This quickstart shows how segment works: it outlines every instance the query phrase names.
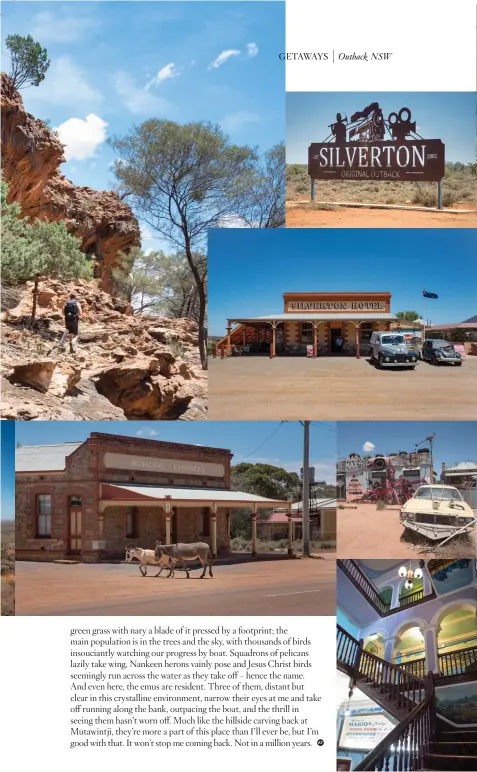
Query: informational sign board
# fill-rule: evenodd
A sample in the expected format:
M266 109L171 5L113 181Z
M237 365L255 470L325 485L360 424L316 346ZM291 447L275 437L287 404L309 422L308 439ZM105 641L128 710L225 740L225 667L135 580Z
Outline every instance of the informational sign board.
M354 141L339 144L335 142L313 143L309 146L308 165L308 174L313 180L410 181L441 181L445 173L445 146L440 139L407 139L403 141L379 141L362 143Z
M354 716L346 716L343 721L338 746L343 749L370 750L374 748L394 727L393 723L382 714L362 714Z
M144 471L164 473L195 475L215 477L223 477L225 474L225 469L223 464L204 462L185 461L178 459L174 459L154 457L146 457L106 452L104 456L104 466L108 468L121 469L133 471Z

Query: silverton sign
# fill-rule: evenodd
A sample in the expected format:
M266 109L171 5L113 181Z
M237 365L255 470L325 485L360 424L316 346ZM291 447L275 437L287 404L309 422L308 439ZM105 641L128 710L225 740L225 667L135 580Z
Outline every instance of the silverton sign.
M333 301L329 302L325 301L296 301L288 303L288 311L315 311L350 310L357 311L380 310L385 311L386 307L385 303L381 301Z
M330 124L331 134L321 143L313 143L309 146L308 173L312 180L328 180L332 179L347 180L399 181L429 181L440 182L445 174L445 148L441 139L424 139L418 135L409 108L403 107L397 112L391 112L386 119L378 102L373 102L362 109L355 112L348 118L340 113L336 114L336 121Z
M223 464L206 462L185 461L177 459L135 456L106 452L104 458L104 465L109 468L129 470L130 471L148 471L164 473L191 475L222 478L225 474L225 468Z
M413 139L399 142L378 141L370 143L347 142L339 145L335 143L314 143L309 146L308 172L310 177L317 180L342 179L389 181L440 181L445 175L445 149L441 139L421 140Z

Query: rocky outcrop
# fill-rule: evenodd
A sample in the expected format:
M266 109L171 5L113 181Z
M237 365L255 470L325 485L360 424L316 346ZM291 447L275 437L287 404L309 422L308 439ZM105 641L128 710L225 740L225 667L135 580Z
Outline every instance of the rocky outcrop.
M21 290L18 305L2 313L2 370L4 378L3 400L1 416L8 419L115 420L119 418L133 420L200 420L206 418L206 374L200 367L197 324L190 319L173 319L146 314L128 315L127 305L99 289L97 282L77 280L65 283L55 280L46 280L39 283L37 319L32 330L30 323L33 283L26 284ZM69 292L74 292L82 307L79 335L73 355L67 348L59 350L58 345L63 329L62 307Z
M103 289L109 292L113 291L112 270L117 264L119 251L127 253L132 247L140 246L139 225L129 206L111 191L96 191L91 188L76 186L60 173L59 167L64 161L64 147L56 135L41 121L25 111L20 93L15 92L9 97L8 78L1 72L1 114L2 164L4 178L9 186L9 200L18 202L22 208L22 215L49 221L64 221L69 232L81 239L81 249L88 254L96 254L99 259L96 264Z

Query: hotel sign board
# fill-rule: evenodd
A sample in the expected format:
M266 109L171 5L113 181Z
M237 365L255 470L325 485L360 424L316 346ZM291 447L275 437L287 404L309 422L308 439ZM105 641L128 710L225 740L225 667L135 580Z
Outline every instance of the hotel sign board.
M400 181L429 181L438 182L442 180L445 174L445 147L441 139L407 139L399 141L384 141L364 142L350 141L339 144L335 142L313 143L309 146L308 165L308 175L315 180L343 180Z
M354 311L386 311L386 304L382 301L363 301L357 300L355 301L289 301L287 307L287 311L333 311L337 310Z
M167 474L193 475L220 478L225 477L225 468L223 464L207 462L185 461L177 459L137 456L107 452L104 456L104 466L108 468L118 469L132 471L155 472Z

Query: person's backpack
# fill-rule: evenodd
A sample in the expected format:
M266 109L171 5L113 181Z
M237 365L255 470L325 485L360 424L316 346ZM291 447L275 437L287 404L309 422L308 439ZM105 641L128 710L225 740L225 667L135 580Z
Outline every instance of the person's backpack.
M65 320L74 320L78 318L78 313L77 304L75 300L68 300L65 305Z

